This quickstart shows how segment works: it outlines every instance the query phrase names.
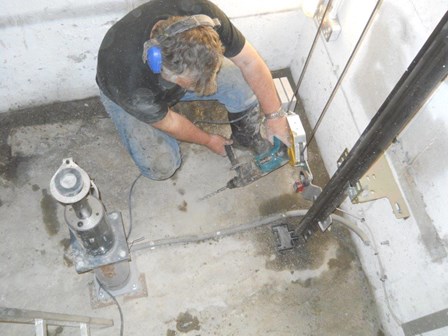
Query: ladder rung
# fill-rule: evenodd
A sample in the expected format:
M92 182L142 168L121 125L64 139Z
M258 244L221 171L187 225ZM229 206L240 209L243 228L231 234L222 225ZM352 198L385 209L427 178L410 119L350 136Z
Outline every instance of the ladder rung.
M89 325L85 323L81 323L80 326L81 336L90 336L90 327Z
M96 318L78 315L72 315L39 311L17 309L0 307L0 322L9 323L15 323L34 324L36 333L37 336L47 336L47 326L50 325L72 327L80 328L81 336L90 336L90 327L110 327L114 325L113 320L110 319Z
M35 328L36 336L47 336L47 324L45 320L40 319L36 319L35 322Z

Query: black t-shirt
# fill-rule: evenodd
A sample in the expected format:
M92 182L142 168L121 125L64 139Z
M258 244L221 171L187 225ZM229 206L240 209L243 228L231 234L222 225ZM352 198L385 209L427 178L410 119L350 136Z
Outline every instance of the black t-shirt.
M165 19L171 16L186 16L198 14L205 14L212 18L218 18L221 24L217 31L225 49L224 56L229 57L236 56L243 48L245 39L239 30L231 23L229 19L216 5L206 0L153 0L134 9L111 27L105 36L99 49L96 81L104 94L126 111L142 121L152 123L163 119L167 112L169 106L174 105L185 94L185 90L177 85L164 81L160 75L154 74L142 60L143 44L149 39L152 28L157 21Z

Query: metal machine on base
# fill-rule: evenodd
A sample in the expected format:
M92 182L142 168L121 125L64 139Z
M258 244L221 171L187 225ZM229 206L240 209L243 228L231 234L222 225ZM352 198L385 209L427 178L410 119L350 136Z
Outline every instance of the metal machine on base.
M86 172L81 168L70 158L66 158L52 178L50 184L50 190L53 197L65 206L65 220L69 228L71 240L71 255L77 272L82 273L93 271L95 276L91 290L91 301L94 308L106 305L112 302L109 293L114 296L120 295L145 296L147 292L144 277L139 275L135 266L131 262L131 258L120 212L114 212L107 214L99 196L99 191Z

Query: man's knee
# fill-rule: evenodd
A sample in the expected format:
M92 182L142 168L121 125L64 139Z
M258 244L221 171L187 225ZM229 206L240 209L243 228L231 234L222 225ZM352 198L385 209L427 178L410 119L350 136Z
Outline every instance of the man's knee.
M155 160L151 160L148 162L138 162L134 159L143 176L153 180L165 180L173 176L176 171L180 166L181 160L172 155L172 153L162 153Z
M167 134L147 124L140 121L123 111L119 116L116 115L112 118L119 133L122 142L129 153L132 159L139 169L143 176L147 177L154 180L163 180L172 176L179 167L181 162L179 145L176 140Z

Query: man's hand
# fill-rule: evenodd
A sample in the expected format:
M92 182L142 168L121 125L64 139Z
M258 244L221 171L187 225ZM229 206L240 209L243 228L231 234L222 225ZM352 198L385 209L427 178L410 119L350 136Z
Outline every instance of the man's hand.
M210 138L208 142L205 145L206 147L215 153L222 156L226 156L225 145L231 145L232 141L225 138L219 135L211 134L210 133Z
M286 116L278 119L265 119L266 134L269 141L273 144L273 137L276 137L289 147L291 146L290 137L290 132L289 127Z
M244 77L255 94L260 104L261 110L267 113L273 113L277 110L281 103L277 94L273 80L269 69L266 64L250 43L247 41L239 54L230 59L239 67L242 72ZM267 133L268 140L273 144L273 136L275 136L288 146L290 146L290 139L289 128L286 117L282 117L282 118L266 120L265 124Z
M219 155L225 156L226 154L224 145L232 144L232 140L228 140L221 136L207 133L199 128L186 118L183 116L169 109L167 115L161 120L151 125L156 128L169 134L178 140L202 145Z

